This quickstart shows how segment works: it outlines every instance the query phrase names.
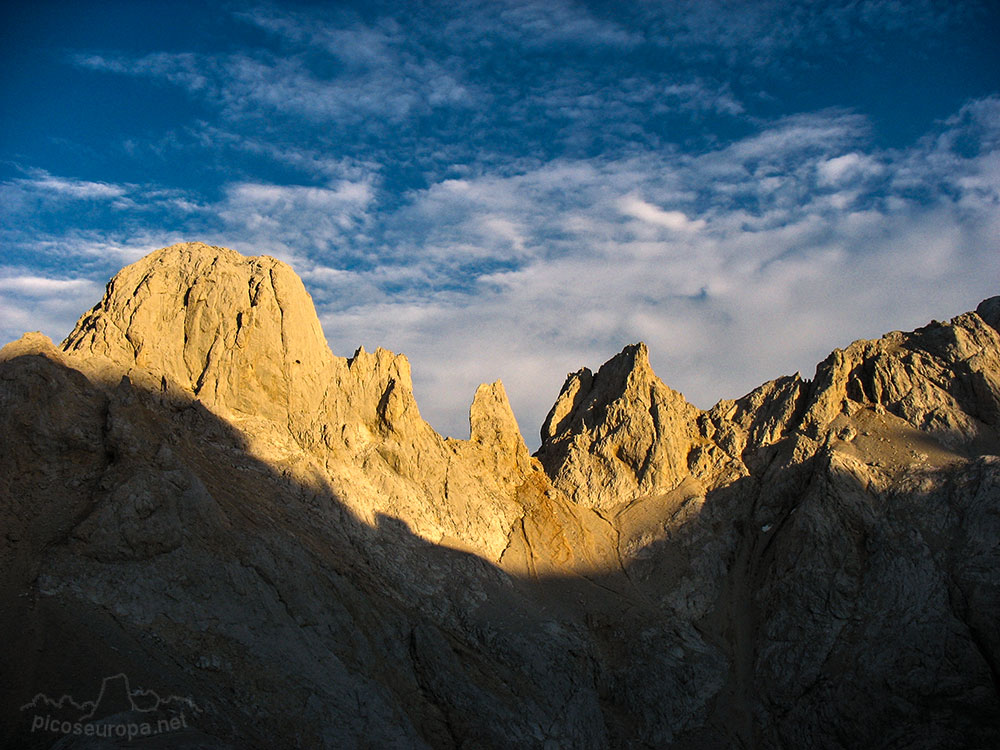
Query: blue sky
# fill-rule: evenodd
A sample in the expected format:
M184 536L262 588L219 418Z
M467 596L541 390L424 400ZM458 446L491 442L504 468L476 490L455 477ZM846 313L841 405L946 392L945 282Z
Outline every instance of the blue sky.
M1000 15L997 3L864 0L845 2L589 2L145 3L9 2L3 11L0 105L0 333L5 341L37 328L60 341L119 267L176 240L198 240L285 259L305 279L335 354L381 345L410 356L422 413L444 434L467 436L467 405L478 382L503 378L529 445L568 371L598 365L632 341L647 341L657 374L701 407L745 392L765 379L812 368L834 346L963 312L1000 290Z

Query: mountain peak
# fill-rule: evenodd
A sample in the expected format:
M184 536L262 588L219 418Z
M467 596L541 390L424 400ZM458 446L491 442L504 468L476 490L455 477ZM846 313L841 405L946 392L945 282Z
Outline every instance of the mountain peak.
M595 384L609 396L614 394L623 395L630 389L645 387L654 382L660 382L653 371L649 361L649 353L647 345L641 341L627 346L600 367L595 378Z
M182 243L155 252L121 270L108 284L102 301L82 317L62 345L63 350L111 363L115 369L124 368L137 382L156 387L166 384L223 409L280 419L314 400L317 386L332 359L311 299L294 270L270 256L244 256L232 250L199 243Z
M619 398L626 397L630 387L634 390L641 383L647 384L657 379L650 365L648 349L645 343L639 342L627 346L601 366L596 375L586 367L574 373L568 374L560 393L542 425L541 434L543 444L566 430L575 419L593 418L603 411L599 408Z
M640 342L628 346L604 364L595 375L587 368L569 375L542 428L542 444L538 456L555 483L576 501L589 507L608 508L643 494L672 490L688 473L687 460L691 441L697 433L696 421L699 411L657 377L650 366L648 347Z
M478 387L470 410L470 440L482 446L497 456L512 459L520 471L524 472L530 469L530 457L517 423L502 382L498 380L490 384L483 384Z
M606 363L605 366L628 368L631 370L647 371L651 371L651 367L649 361L649 351L647 346L644 342L640 341L639 342L625 346L622 351Z

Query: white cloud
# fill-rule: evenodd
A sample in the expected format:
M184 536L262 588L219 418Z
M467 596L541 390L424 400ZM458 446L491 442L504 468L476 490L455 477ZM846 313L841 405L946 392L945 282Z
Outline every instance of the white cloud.
M540 2L517 0L486 0L482 2L468 2L455 5L441 35L454 44L464 44L482 47L500 40L527 48L549 48L554 46L571 45L587 48L629 49L644 41L644 34L627 28L613 19L598 17L580 4L561 0L547 0Z
M100 71L165 80L215 104L231 120L259 122L262 111L274 117L344 126L364 122L373 127L372 117L395 122L439 108L467 108L477 101L476 91L459 77L453 66L438 61L410 37L393 29L391 21L378 28L355 22L342 26L319 23L315 19L286 14L281 16L259 10L236 15L286 40L296 53L277 56L268 52L203 54L158 52L134 58L93 54L77 55L71 59L79 66ZM309 66L305 59L321 53L345 63L334 75L322 75Z
M368 180L354 181L343 180L324 187L254 183L237 183L227 187L224 200L219 204L206 207L206 213L216 216L222 223L216 230L221 237L241 238L255 248L270 247L270 253L289 259L316 252L328 252L359 238L369 221L367 211L374 197Z
M790 160L797 160L820 153L836 153L864 139L869 131L868 123L862 116L837 110L827 110L822 112L802 114L786 117L757 134L741 140L715 154L724 161L734 160L738 163L755 162L774 166L787 165Z
M125 191L123 187L106 183L56 178L46 173L30 180L31 187L40 190L50 191L73 198L85 200L92 199L105 199L118 197L124 195Z
M5 202L42 201L52 202L77 201L106 201L110 202L125 196L128 191L127 186L54 175L42 169L28 169L23 171L29 176L22 178L16 178L0 184Z
M744 107L735 97L728 86L710 86L701 81L687 83L671 83L663 88L662 93L669 101L674 100L679 102L682 108L700 111L713 111L717 113L736 116L745 112Z
M0 268L0 346L19 337L26 331L42 330L58 343L69 331L76 319L99 300L103 284L88 278L71 278L43 276L23 268L6 266Z
M29 275L0 276L0 291L33 297L42 297L54 294L71 293L82 288L93 289L93 282L86 279L72 279L50 278L27 274Z
M724 62L732 66L779 67L798 64L825 50L837 50L870 34L906 39L909 43L920 43L948 28L961 28L977 21L984 14L986 3L940 3L933 0L857 0L804 3L787 0L759 0L755 2L735 3L724 0L677 0L670 3L643 3L639 11L646 38L668 49L701 59ZM859 56L878 55L879 49L862 47L851 49Z
M240 154L250 154L265 157L280 165L293 168L310 177L334 182L342 180L373 182L380 168L378 163L340 156L332 156L322 149L305 147L295 141L291 143L262 137L256 134L240 133L206 124L201 122L193 133L197 144L209 152L230 151Z
M854 180L881 175L884 171L882 166L873 158L861 155L856 152L852 152L820 162L817 167L820 184L827 185L837 185L850 182Z
M614 47L630 47L641 41L641 35L625 29L612 21L599 19L589 14L581 6L555 0L543 3L515 3L503 8L499 14L499 24L491 30L508 33L531 45L547 45L570 42L591 45L604 45ZM489 22L485 20L480 22L489 29Z
M705 221L700 219L693 221L688 218L683 212L674 210L666 211L633 196L627 196L620 201L621 211L623 215L632 217L651 224L678 232L688 232L700 230L705 227Z

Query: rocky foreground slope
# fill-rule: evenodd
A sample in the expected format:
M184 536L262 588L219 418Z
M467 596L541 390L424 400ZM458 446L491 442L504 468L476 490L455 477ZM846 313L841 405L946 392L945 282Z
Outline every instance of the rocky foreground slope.
M628 347L598 370L570 374L542 429L543 446L529 457L500 382L480 387L472 403L470 440L442 439L418 414L406 358L381 350L340 359L329 352L308 293L286 264L195 243L165 248L122 270L61 346L32 333L0 351L0 705L4 743L12 747L128 747L954 748L1000 745L1000 297L950 321L839 349L818 366L814 379L781 378L701 412L654 376L643 344ZM149 735L109 738L72 729L89 719L107 735L130 723L168 721Z

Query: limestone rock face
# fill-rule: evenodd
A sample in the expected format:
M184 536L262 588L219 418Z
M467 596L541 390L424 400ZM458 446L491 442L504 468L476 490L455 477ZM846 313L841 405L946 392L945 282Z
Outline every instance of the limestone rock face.
M842 351L836 351L818 367L816 379L804 420L805 430L818 434L840 414L849 416L861 407L884 409L916 428L952 445L967 445L978 439L993 440L1000 421L1000 363L997 330L974 312L957 317L948 324L935 323L912 333L894 332L877 341L859 341Z
M542 428L542 448L530 457L500 381L479 387L471 404L469 440L443 439L419 416L407 358L381 349L340 358L327 349L311 300L292 270L275 260L190 242L159 251L120 272L60 348L34 333L0 349L0 712L0 745L15 747L341 748L345 747L692 748L717 747L994 747L1000 737L1000 296L947 323L851 344L820 363L813 379L782 377L701 412L655 377L644 344L629 346L598 370L570 374ZM73 721L69 702L52 709L38 694L95 700L103 684L122 685L129 683L193 699L186 731L129 742L33 732L33 712L51 709Z
M1000 495L996 466L1000 454L998 297L967 314L908 333L894 332L877 341L858 341L819 364L814 381L786 376L674 425L671 445L688 447L687 474L673 487L638 496L630 482L604 482L610 496L602 506L617 534L619 555L630 582L664 609L677 634L660 642L660 650L680 649L682 661L657 670L655 653L630 643L631 663L645 662L640 689L635 673L621 673L619 700L643 718L644 740L652 745L698 747L718 742L717 728L726 727L727 743L767 747L809 746L820 741L843 747L974 746L996 742L1000 721L983 719L1000 707L995 677L1000 655L1000 629L984 624L972 601L995 617L1000 610L997 539ZM590 397L599 378L584 371L570 377L543 430L542 460L555 448L560 461L547 463L557 485L573 476L583 487L609 452L593 437L613 424L626 436L649 424L640 398L631 412L599 411L602 400ZM665 723L662 705L707 694L717 696L710 708L692 701ZM947 695L962 695L940 722L921 708ZM591 403L602 418L572 417Z
M332 360L310 298L299 279L287 265L268 257L246 258L230 250L193 243L165 248L122 270L112 279L100 304L81 318L64 343L64 350L83 358L103 357L121 369L139 374L136 381L151 387L178 388L216 406L282 421L312 412L328 378Z
M746 453L777 442L788 435L800 423L805 399L808 394L808 386L797 375L778 379L764 384L738 400L722 400L706 414L702 422L707 435L730 456L742 460Z
M361 348L350 358L335 357L327 346L311 299L296 274L284 263L265 256L248 258L225 248L189 243L165 248L122 270L112 279L100 304L83 316L61 347L80 369L101 383L116 383L124 375L141 388L175 399L196 399L215 414L242 429L253 453L307 482L322 474L334 483L346 505L371 523L381 514L395 517L429 541L446 539L497 560L507 544L510 525L520 514L515 491L532 466L501 384L482 388L473 406L473 438L467 446L445 441L421 418L413 393L409 361L381 348L370 354Z
M542 427L543 442L539 457L555 484L576 502L586 507L605 510L643 495L672 490L688 473L688 456L698 433L696 422L699 411L655 376L649 364L647 347L642 343L628 347L600 368L596 375L585 369L569 376Z
M502 383L499 380L491 384L483 384L477 389L470 411L470 441L498 459L497 471L512 468L515 474L526 474L531 468L531 459L518 426ZM503 459L508 459L513 466L503 467L498 463Z

